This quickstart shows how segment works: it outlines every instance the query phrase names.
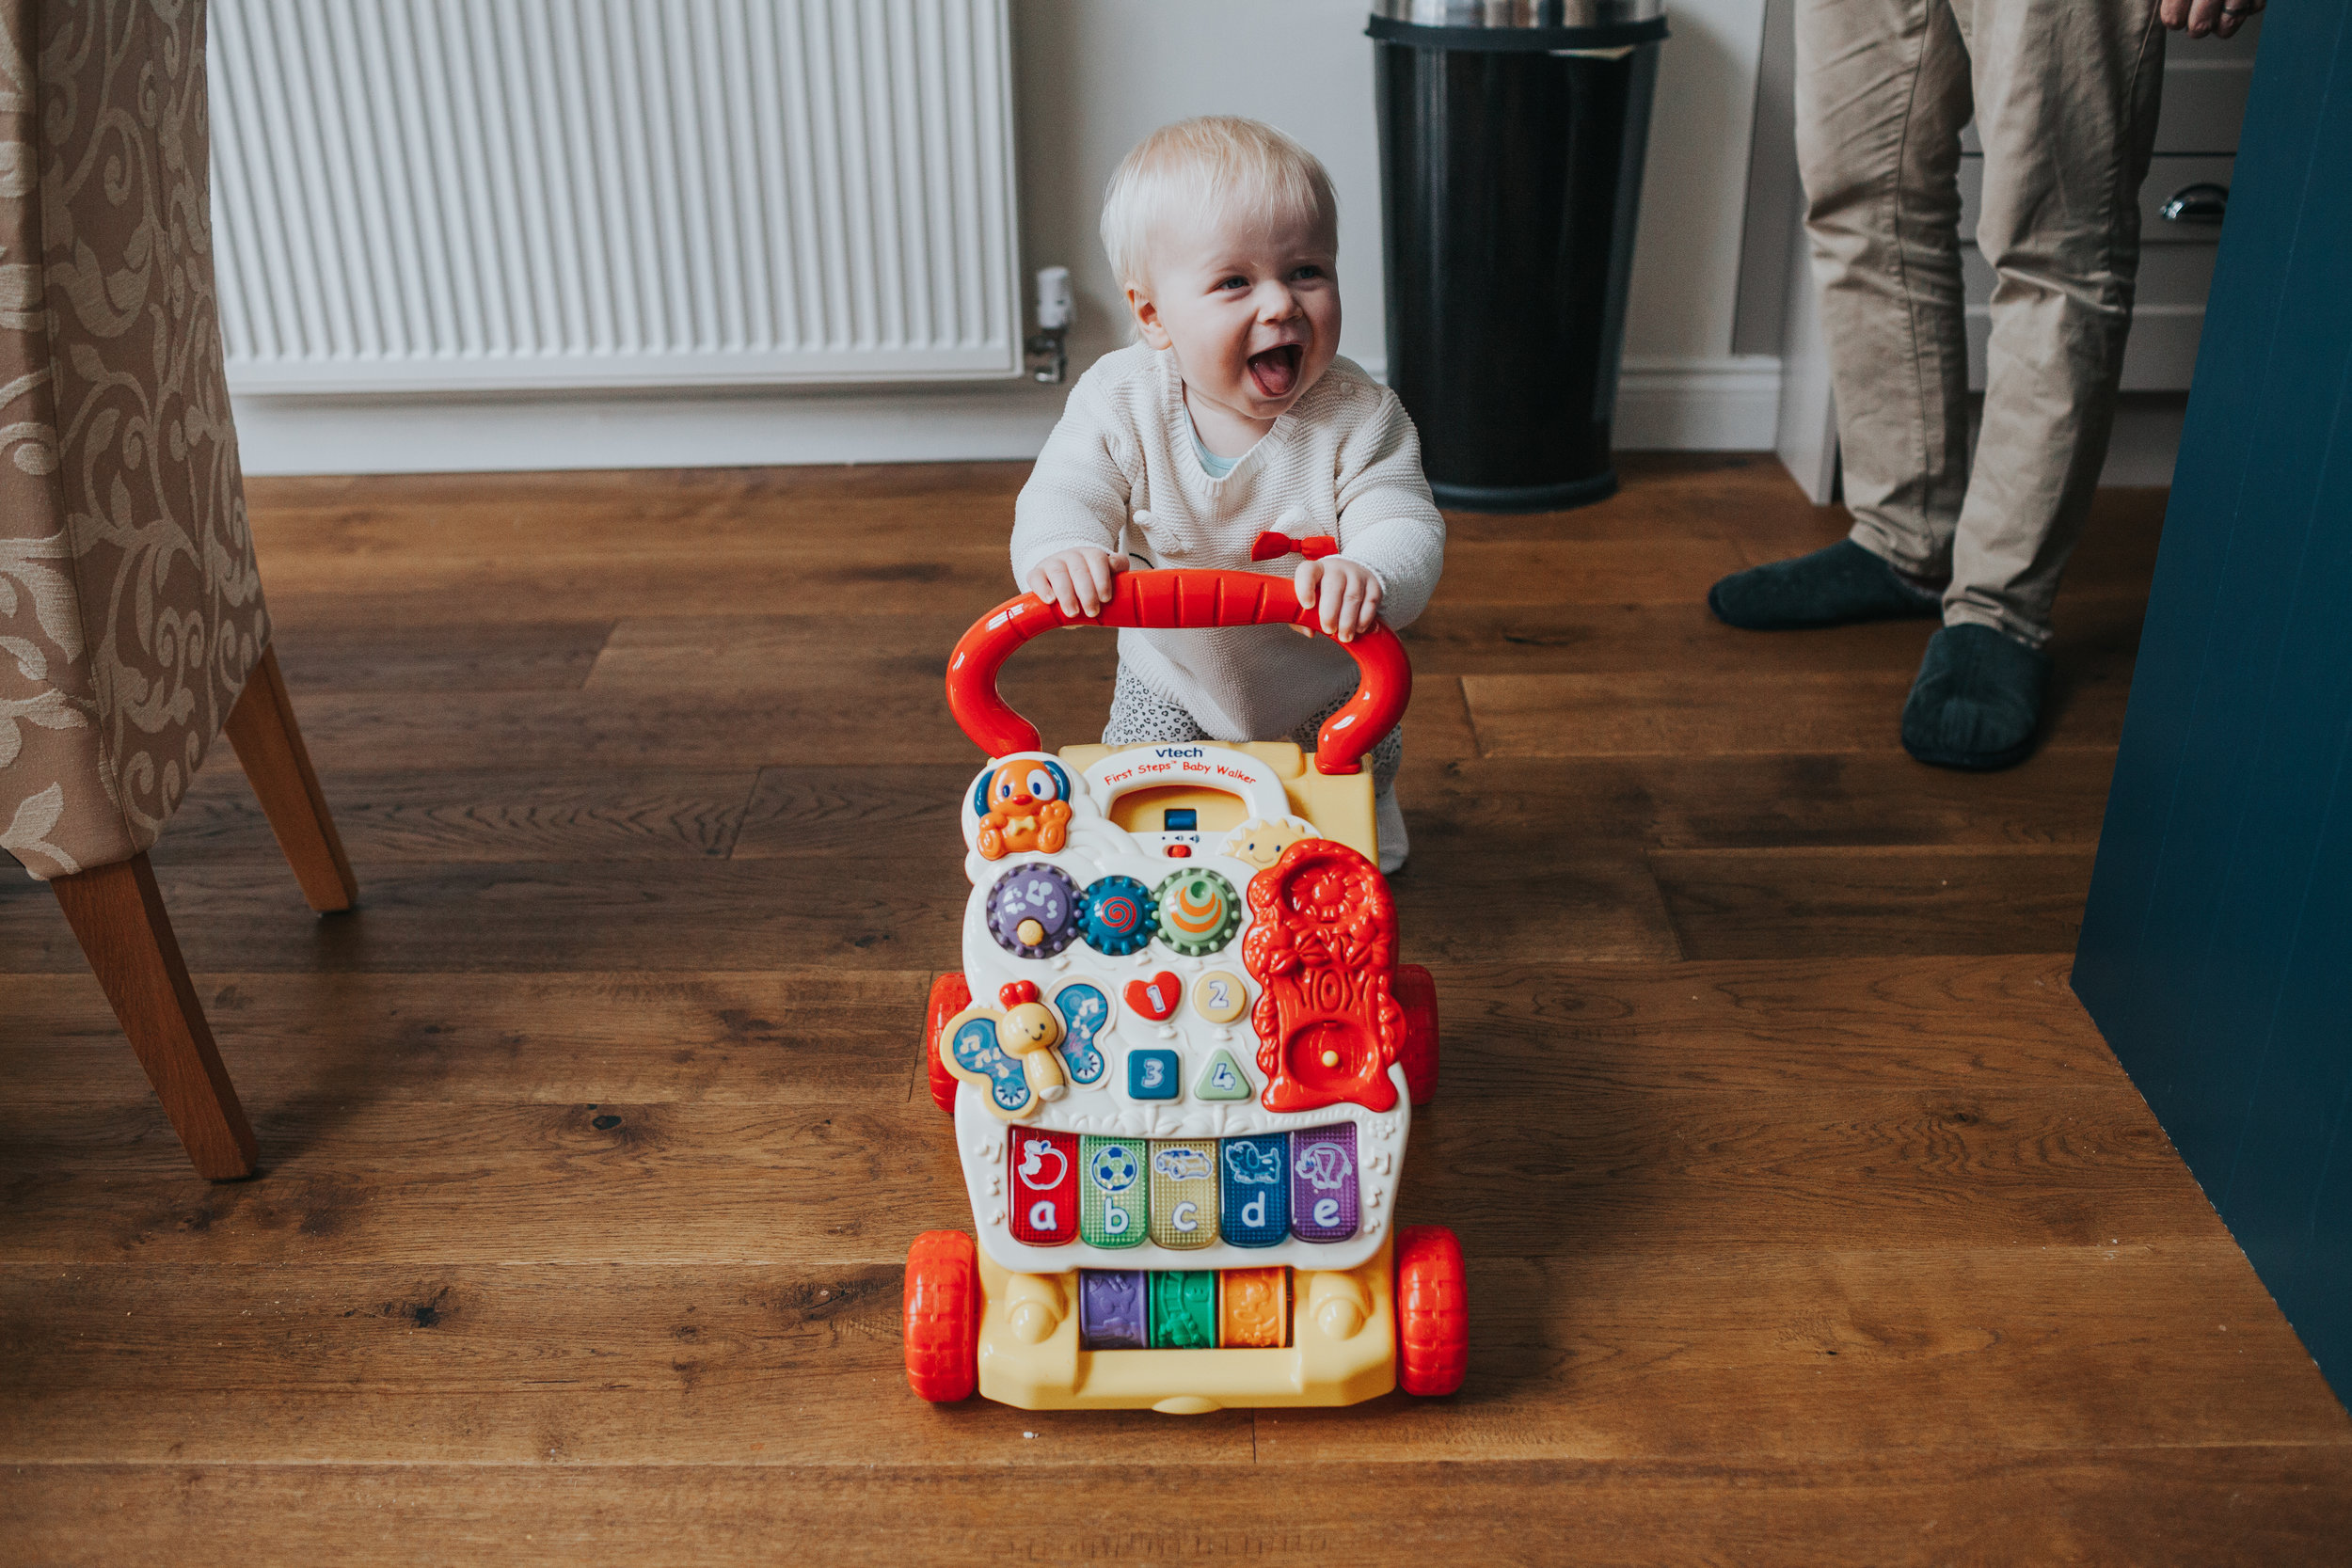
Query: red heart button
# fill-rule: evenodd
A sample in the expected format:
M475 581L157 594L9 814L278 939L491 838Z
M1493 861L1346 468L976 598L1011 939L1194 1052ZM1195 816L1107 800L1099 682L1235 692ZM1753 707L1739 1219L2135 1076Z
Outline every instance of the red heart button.
M1132 980L1125 986L1124 996L1130 1009L1152 1022L1163 1022L1173 1015L1182 1000L1181 983L1173 973L1163 971L1147 980Z

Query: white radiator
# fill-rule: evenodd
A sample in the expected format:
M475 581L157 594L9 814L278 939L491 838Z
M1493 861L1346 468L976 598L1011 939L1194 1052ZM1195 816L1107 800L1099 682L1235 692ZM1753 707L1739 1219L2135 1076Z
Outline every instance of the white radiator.
M1022 355L1007 0L213 0L210 30L215 235L229 381L243 394L962 379L1019 374Z

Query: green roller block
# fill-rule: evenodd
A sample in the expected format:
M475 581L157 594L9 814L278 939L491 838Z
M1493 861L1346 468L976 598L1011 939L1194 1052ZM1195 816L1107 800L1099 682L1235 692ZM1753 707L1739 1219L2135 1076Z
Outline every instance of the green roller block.
M1216 1348L1216 1341L1217 1276L1216 1271L1155 1271L1150 1274L1150 1347L1156 1349Z

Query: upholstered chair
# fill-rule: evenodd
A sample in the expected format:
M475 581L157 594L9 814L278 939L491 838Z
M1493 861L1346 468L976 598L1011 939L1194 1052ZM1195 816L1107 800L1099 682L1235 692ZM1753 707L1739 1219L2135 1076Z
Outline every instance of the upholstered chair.
M199 1173L218 1180L250 1174L257 1148L192 987L147 855L217 736L226 731L313 909L344 910L357 896L354 879L302 743L276 661L246 514L216 311L210 215L204 6L187 0L0 0L0 847L51 887Z

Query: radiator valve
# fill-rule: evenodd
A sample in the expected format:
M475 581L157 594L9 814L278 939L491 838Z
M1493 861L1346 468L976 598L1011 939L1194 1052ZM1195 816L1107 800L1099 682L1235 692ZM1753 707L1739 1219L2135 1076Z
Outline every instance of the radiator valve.
M1026 340L1026 362L1035 381L1045 384L1061 384L1067 377L1066 338L1074 315L1068 268L1059 266L1041 268L1036 275L1038 331Z

